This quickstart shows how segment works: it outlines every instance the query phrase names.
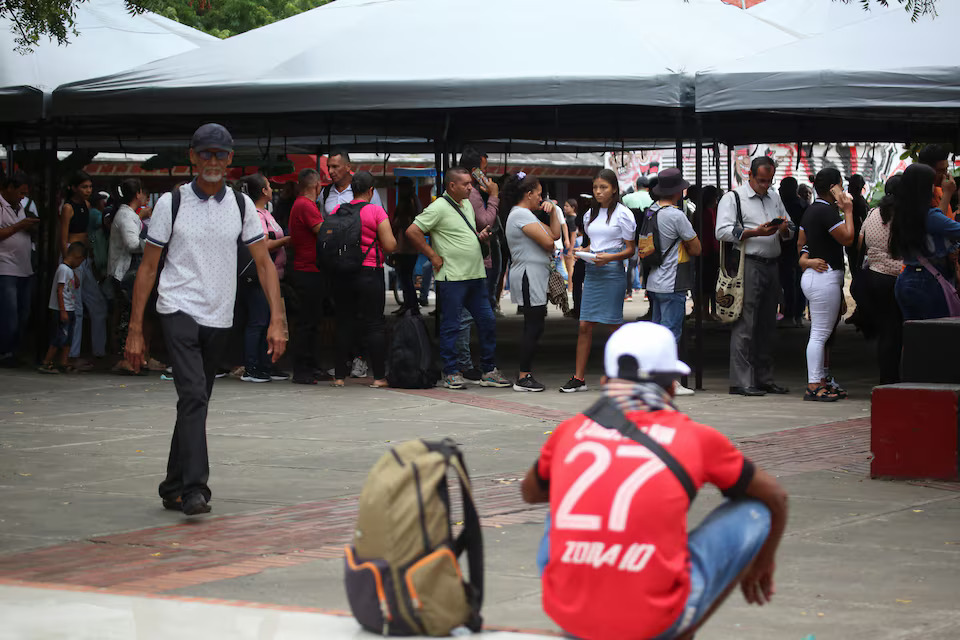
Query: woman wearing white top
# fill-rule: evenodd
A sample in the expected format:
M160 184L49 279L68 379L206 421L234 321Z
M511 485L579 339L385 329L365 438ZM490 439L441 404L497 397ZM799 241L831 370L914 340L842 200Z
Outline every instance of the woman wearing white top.
M116 327L116 343L121 348L120 359L114 367L114 372L133 374L133 370L126 361L122 352L126 341L131 309L134 282L139 264L142 258L145 240L141 233L142 225L141 219L137 212L147 201L140 180L133 178L121 181L113 195L118 207L113 220L109 242L107 270L113 284L118 311ZM145 339L153 332L146 331ZM144 324L145 330L150 322Z
M594 202L589 213L585 214L582 226L584 233L584 244L583 251L593 253L596 257L586 265L580 309L580 319L576 353L576 365L575 374L559 391L568 393L587 390L585 373L591 347L594 324L620 325L623 321L623 308L625 289L625 261L636 253L636 221L631 211L620 202L620 191L616 174L612 170L604 169L598 173L593 182Z

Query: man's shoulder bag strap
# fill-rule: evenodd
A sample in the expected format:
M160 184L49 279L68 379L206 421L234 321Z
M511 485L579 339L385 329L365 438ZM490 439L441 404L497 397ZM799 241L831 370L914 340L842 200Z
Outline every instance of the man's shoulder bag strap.
M466 217L461 208L455 201L446 194L445 193L442 197L455 209L469 229L471 230L477 239L478 243L480 244L482 256L485 258L489 255L489 247L481 240L477 231L473 224L472 226Z
M677 459L663 446L647 434L637 428L609 398L602 398L583 414L603 427L613 429L647 448L659 458L675 476L683 487L690 503L692 503L697 493L696 486L687 471Z

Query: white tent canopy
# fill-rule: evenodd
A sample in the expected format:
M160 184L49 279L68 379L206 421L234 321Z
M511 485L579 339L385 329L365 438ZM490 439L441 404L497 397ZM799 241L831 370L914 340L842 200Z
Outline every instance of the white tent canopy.
M61 116L116 114L285 113L331 111L570 105L633 105L671 108L692 105L692 74L710 62L743 57L761 41L773 46L795 40L794 36L739 9L714 0L502 0L338 0L327 5L180 56L153 62L132 70L61 87L55 92L54 112Z
M900 4L891 2L889 8L876 7L859 20L852 19L838 27L789 44L770 48L731 62L719 63L696 74L696 109L700 112L793 109L887 109L960 108L960 50L954 44L960 17L960 2L938 2L938 17L924 16L912 23ZM832 0L810 0L800 3L790 0L789 4L804 8L800 15L776 11L789 5L782 0L768 0L768 5L761 14L766 21L781 15L787 25L795 25L807 15L820 16L821 24L845 15L854 7L838 8Z
M23 55L14 51L12 23L8 18L0 18L0 33L6 34L0 52L0 120L12 121L37 119L43 116L43 99L59 85L109 73L115 73L150 61L184 52L205 44L220 42L217 38L163 17L148 12L134 17L128 14L122 0L88 0L76 6L76 25L79 35L70 37L70 43L62 47L52 40L43 40L36 45L31 53Z

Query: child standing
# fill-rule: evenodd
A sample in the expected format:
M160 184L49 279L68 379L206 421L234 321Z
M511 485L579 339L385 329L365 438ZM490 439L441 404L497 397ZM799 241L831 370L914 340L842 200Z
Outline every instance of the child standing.
M71 344L76 320L75 311L79 287L79 278L74 270L82 264L87 254L86 246L80 242L74 242L68 246L65 260L58 267L51 290L49 306L54 315L53 329L50 340L50 344L42 365L37 369L40 373L57 374L68 370L67 360ZM52 362L57 355L58 365Z

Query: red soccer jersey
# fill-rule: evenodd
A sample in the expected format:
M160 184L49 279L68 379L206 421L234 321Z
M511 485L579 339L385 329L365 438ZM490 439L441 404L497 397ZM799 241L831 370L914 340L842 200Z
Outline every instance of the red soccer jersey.
M324 220L315 202L303 196L298 196L291 209L289 224L291 243L294 253L294 271L318 272L319 270L316 264L316 245L317 237L312 228Z
M682 485L661 460L644 446L579 414L558 426L541 450L536 473L549 484L552 519L549 560L542 577L542 599L545 612L567 632L585 639L650 638L666 630L682 612L690 589L687 538L688 497ZM666 448L680 462L698 488L708 481L726 491L748 480L753 468L723 434L674 410L629 412L628 419Z

